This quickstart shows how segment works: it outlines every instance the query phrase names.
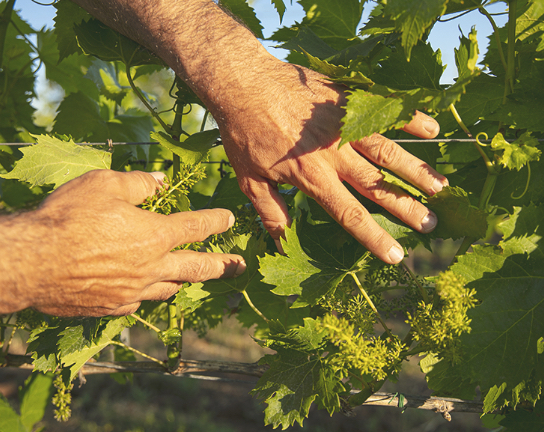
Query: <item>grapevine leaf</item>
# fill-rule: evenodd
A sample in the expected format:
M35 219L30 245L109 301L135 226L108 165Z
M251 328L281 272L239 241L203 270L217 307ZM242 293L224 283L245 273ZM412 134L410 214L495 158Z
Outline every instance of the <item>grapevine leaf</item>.
M109 137L106 122L100 114L100 108L96 100L80 92L71 94L64 99L59 106L53 132L72 136L77 140L81 140L91 138L98 142L104 142Z
M406 51L406 58L410 61L412 48L416 45L419 40L422 39L426 31L433 25L437 18L445 12L448 0L390 0L386 6L385 12L390 18L394 20L396 29L402 33L402 45Z
M110 344L114 337L115 337L125 328L131 325L134 320L132 320L127 317L120 317L109 320L102 330L98 339L94 340L90 346L83 347L81 350L62 356L60 360L64 367L69 367L70 371L70 381L76 377L79 371L87 361L104 348Z
M81 51L77 43L74 26L84 21L88 20L91 16L82 8L69 0L60 0L54 3L54 6L57 11L54 19L55 23L55 27L54 31L56 35L57 39L59 55L59 61L73 54L82 52Z
M506 227L508 238L500 243L500 247L486 246L474 247L474 252L460 257L453 270L469 281L468 287L475 288L482 303L470 311L472 333L462 336L462 345L465 353L460 369L485 391L505 383L504 391L512 392L524 382L529 382L533 373L539 362L539 350L540 339L544 333L544 323L540 318L544 313L544 269L542 262L544 255L541 242L544 228L541 223L542 208L529 208L517 213L517 217ZM531 233L531 243L538 245L529 255L520 252L527 248L526 233Z
M337 82L350 85L354 87L366 89L373 85L373 81L368 78L358 71L353 71L346 67L329 63L325 60L321 60L305 52L305 53L308 58L310 67L320 73L326 75L334 81Z
M63 357L69 354L80 351L84 348L90 346L95 338L96 338L100 323L100 319L91 318L83 320L69 323L59 334L58 351L59 356Z
M95 56L105 61L122 61L127 67L148 64L162 64L161 60L145 48L123 35L119 33L95 19L90 19L74 26L74 30L76 35L78 44L85 54Z
M362 2L359 0L344 0L341 2L331 2L328 0L298 0L305 10L306 15L301 24L309 27L323 40L334 49L341 50L352 44L351 40L356 37L357 27L361 19L362 9Z
M458 187L445 187L442 191L432 196L427 199L428 207L435 212L438 218L438 223L436 228L433 233L436 237L457 239L467 236L479 239L485 236L487 228L487 215L486 213L471 205L467 193L462 189Z
M19 416L13 409L6 398L0 393L0 432L27 432L29 431L23 424Z
M523 170L519 172L515 170L508 171L498 177L492 199L494 204L510 209L514 206L518 206L529 205L531 202L537 204L544 202L544 188L532 186L535 185L540 185L544 184L544 158L537 161L531 162L531 175L529 188L525 191L527 183L527 170Z
M532 203L527 207L514 207L514 212L509 218L499 224L497 227L502 233L505 241L515 238L516 242L510 243L510 252L518 254L531 253L538 248L538 244L541 239L541 233L534 231L534 227L538 227L539 221L544 221L544 208L541 206L536 206Z
M111 153L89 147L76 145L72 140L65 142L46 135L36 136L38 144L20 149L25 156L16 163L14 169L9 173L0 176L7 179L16 179L30 183L32 187L48 184L53 184L55 188L89 171L96 169L109 169L111 164Z
M455 61L457 66L459 79L462 79L473 74L475 70L478 59L479 50L476 35L477 33L475 28L472 28L468 38L463 35L460 39L460 45L459 49L454 49L455 53Z
M312 29L306 26L301 26L295 36L288 40L288 41L281 45L281 48L301 52L303 51L320 59L324 59L335 55L339 52L331 47L317 35L315 33Z
M403 104L401 99L392 97L388 98L383 96L366 92L362 90L356 90L349 95L346 110L346 116L342 119L343 125L341 129L342 140L341 144L358 140L376 133L383 133L401 121L405 124L410 120L411 116L401 117L403 110Z
M255 284L259 285L261 277L258 271L258 256L262 256L266 249L266 245L262 237L253 236L248 233L243 235L233 236L225 240L225 243L219 246L211 245L212 252L219 253L228 253L241 255L246 263L246 271L239 276L235 278L211 280L203 283L202 290L215 294L233 293L247 291L249 294L251 287Z
M60 59L55 41L56 35L53 31L42 31L37 34L37 41L40 59L45 65L46 78L59 84L64 90L66 96L71 94L80 92L94 99L98 98L98 90L95 84L85 76L85 72L92 64L93 58L74 54ZM77 120L81 121L81 117Z
M499 424L506 428L506 432L514 432L518 431L529 432L544 432L544 404L541 400L531 412L523 409L519 409L515 411L509 411L503 420L501 420Z
M416 197L426 197L426 195L410 184L386 170L382 169L380 171L384 177L383 180L385 182L396 186L406 191L412 195Z
M165 133L163 132L155 132L151 133L151 138L158 141L160 145L166 148L176 155L180 156L181 161L186 164L196 164L207 159L210 149L219 137L219 131L216 129L212 129L194 134L182 141L175 140Z
M316 351L322 340L323 334L316 326L315 320L307 317L304 321L304 326L285 333L272 333L267 344L273 347L279 354L265 356L260 362L271 366L260 379L252 393L269 404L265 411L265 422L276 427L281 426L285 429L297 422L302 425L303 419L307 417L311 405L314 400L318 399L331 413L339 409L338 389L341 385L339 378L329 366L324 362L318 351L314 354L308 354Z
M272 3L276 9L279 15L280 19L280 23L281 25L286 8L284 3L283 0L271 0Z
M206 206L208 208L225 208L235 212L239 206L248 203L249 199L245 195L240 189L236 177L231 177L231 173L227 173L227 175L222 178L218 184L212 196Z
M372 77L377 83L386 86L401 90L409 90L423 88L437 90L441 90L440 79L445 69L442 63L440 50L434 51L429 43L425 44L419 44L413 48L410 62L406 62L406 55L403 48L401 48L392 53L388 58L380 63Z
M229 10L233 14L239 17L246 25L255 35L257 37L263 39L264 37L262 31L263 28L258 18L256 17L254 9L244 0L221 0L221 5ZM281 5L275 4L276 8ZM283 9L285 8L282 1ZM275 0L280 1L282 0Z
M316 304L321 297L335 288L346 277L347 271L332 267L328 264L318 262L311 259L304 251L297 236L296 221L291 228L286 229L286 240L281 240L284 251L288 256L277 254L273 256L267 255L260 259L260 272L264 277L263 282L277 286L271 291L278 295L287 296L296 294L300 296L292 307L302 307Z
M21 411L21 421L28 430L32 430L34 425L42 419L51 399L52 391L53 376L50 374L33 373L25 382L25 384L20 391L19 397L21 402L20 413ZM2 430L1 425L0 430Z
M498 162L507 168L511 170L515 168L518 171L529 162L534 161L538 161L542 152L535 146L539 144L535 138L531 137L530 133L526 132L522 136L512 143L507 142L501 133L498 133L493 139L491 143L491 147L494 151L501 150L503 151L502 155L498 156Z

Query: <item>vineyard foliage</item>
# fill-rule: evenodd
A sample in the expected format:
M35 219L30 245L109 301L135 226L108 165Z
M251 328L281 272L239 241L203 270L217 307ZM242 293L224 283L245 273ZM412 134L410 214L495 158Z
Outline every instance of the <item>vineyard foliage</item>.
M55 30L33 30L14 10L14 0L2 2L0 24L0 141L38 143L30 147L0 146L1 208L6 212L33 208L50 192L72 178L92 169L157 169L157 159L170 178L170 187L149 200L143 208L163 213L222 207L233 210L238 221L227 233L181 247L242 254L249 268L241 277L187 285L168 302L144 302L134 317L64 320L27 310L1 320L0 337L6 354L12 326L29 332L28 352L37 372L56 372L65 380L57 385L57 416L66 418L70 405L61 402L83 364L114 342L118 361L132 354L118 339L122 329L147 322L158 329L158 337L165 343L169 367L176 367L184 329L195 329L202 334L219 323L224 315L234 315L244 327L254 328L256 342L275 351L260 361L269 366L252 393L266 403L265 423L286 428L307 418L312 403L332 414L361 404L387 380L396 380L405 360L418 354L429 385L436 395L472 399L479 389L486 413L501 412L503 430L543 431L542 386L544 378L544 170L540 140L544 137L544 3L540 0L512 0L502 3L508 19L500 28L485 8L495 0L298 0L306 13L301 22L279 29L270 37L289 52L287 60L316 70L349 87L341 145L379 131L392 139L409 138L401 129L418 109L437 117L444 143L402 143L406 149L448 176L450 186L431 198L385 170L383 180L409 192L439 215L438 229L429 234L419 234L353 190L378 222L410 252L418 246L432 250L436 239L458 239L459 249L449 268L438 275L414 275L404 264L389 266L374 258L311 199L286 184L281 188L295 221L282 241L285 255L279 255L253 207L238 188L235 176L229 169L219 181L204 165L220 136L205 115L200 128L186 114L201 101L150 52L100 23L68 0L58 0ZM486 53L480 53L476 28L460 36L455 55L458 76L453 84L442 84L442 56L426 40L433 28L466 12L485 15L494 26ZM65 92L53 123L40 127L33 121L36 72L39 68ZM263 28L250 5L241 0L221 1L260 38ZM141 88L158 76L169 79L162 90L170 95L171 113L162 113L161 99ZM400 316L409 326L408 333L396 334L388 320ZM107 139L116 142L159 142L160 146L107 146ZM23 423L31 424L0 399L0 411ZM272 0L281 18L288 5L282 0ZM368 21L361 22L362 10L372 10ZM79 142L103 143L95 146L78 146ZM474 137L478 142L454 141Z

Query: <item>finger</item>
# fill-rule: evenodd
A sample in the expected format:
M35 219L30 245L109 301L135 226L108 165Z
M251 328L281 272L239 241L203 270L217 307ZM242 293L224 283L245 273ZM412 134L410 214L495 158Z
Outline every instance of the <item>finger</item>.
M369 250L385 263L395 264L401 261L404 256L404 252L401 246L382 228L377 224L369 213L361 204L345 187L335 174L331 172L328 177L329 181L323 182L311 182L316 186L310 191L303 191L314 198L320 205L354 237Z
M179 250L167 254L161 263L161 269L160 282L169 282L169 283L157 284L152 285L144 291L145 299L152 300L167 298L177 291L174 285L168 284L172 282L189 282L193 283L206 281L211 279L230 278L238 276L244 272L246 268L246 263L240 255L215 253L198 252L187 250Z
M288 213L287 207L277 188L273 187L267 179L247 177L239 177L239 184L241 189L244 193L251 201L261 218L263 225L273 238L277 241L284 234L285 226L290 226L292 221Z
M161 230L164 235L163 237L168 245L167 250L170 250L182 244L202 241L211 235L221 233L226 231L234 224L235 220L233 215L229 210L223 209L207 209L203 210L174 213L162 219L163 226Z
M440 131L440 127L437 121L430 117L418 111L417 110L411 122L404 126L403 130L415 136L426 139L435 138Z
M419 202L398 187L384 181L384 176L378 169L363 158L358 156L356 152L351 147L342 152L342 157L345 161L338 167L338 172L341 178L349 183L359 192L364 196L372 200L409 225L419 231L426 233L431 231L436 227L437 221L436 215Z
M352 147L373 162L392 171L430 195L432 195L442 190L444 186L448 185L447 179L436 171L431 166L414 156L392 141L378 134L374 134L361 140L350 143ZM348 159L347 163L351 166L351 161Z
M109 179L106 186L106 190L118 198L134 205L139 205L143 203L145 199L155 194L158 189L163 185L164 174L160 173L146 173L139 171L135 171L120 173L111 171L117 175Z

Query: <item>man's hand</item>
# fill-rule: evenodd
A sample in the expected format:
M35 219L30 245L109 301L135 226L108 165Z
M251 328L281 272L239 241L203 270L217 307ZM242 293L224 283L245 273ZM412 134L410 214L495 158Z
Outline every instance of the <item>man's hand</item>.
M226 231L234 223L234 217L230 211L221 209L178 213L166 216L135 208L160 187L162 175L138 172L122 173L104 170L90 172L65 184L46 199L38 210L21 215L7 222L6 232L28 239L35 238L32 244L21 240L10 245L20 247L26 244L28 250L2 250L4 275L12 278L2 287L0 313L12 312L30 306L43 312L59 316L80 316L125 315L135 311L142 300L165 300L178 291L183 282L196 282L241 274L245 268L244 260L238 255L203 253L183 250L171 252L177 245L204 240L210 235ZM12 310L3 310L10 304Z
M278 182L294 185L313 198L352 235L382 260L389 263L397 263L403 259L403 248L374 221L370 214L342 183L347 182L364 196L378 203L391 213L420 232L429 232L436 226L437 218L434 214L399 188L383 182L383 175L371 162L393 171L431 196L447 185L447 180L428 165L410 154L393 142L377 134L346 145L338 149L341 120L344 114L345 95L343 87L329 82L321 75L307 69L273 60L261 62L259 73L251 75L236 104L217 117L226 151L237 174L241 189L251 200L261 216L264 225L275 239L279 239L290 220L286 206L277 188ZM412 122L405 127L406 131L422 138L433 138L439 133L439 127L435 120L418 112Z
M286 207L277 190L277 183L292 184L314 198L354 237L386 263L398 263L403 257L403 250L397 242L375 223L368 212L348 191L341 182L345 181L417 230L429 233L436 224L436 216L399 189L383 182L383 176L370 162L389 168L430 195L439 191L448 181L428 165L406 152L394 143L377 134L337 149L345 99L344 88L332 84L319 74L298 66L286 64L272 57L250 32L227 14L212 0L165 0L158 2L147 0L73 0L102 21L155 52L192 88L210 111L218 124L230 160L236 171L241 188L251 200L260 214L264 224L277 241L289 221ZM428 138L436 136L439 128L435 120L418 113L405 130L419 137Z

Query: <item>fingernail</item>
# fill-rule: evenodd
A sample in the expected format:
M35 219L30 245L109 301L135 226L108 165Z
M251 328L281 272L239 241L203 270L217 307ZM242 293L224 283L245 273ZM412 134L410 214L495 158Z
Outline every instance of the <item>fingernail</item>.
M423 128L431 135L435 136L439 133L440 129L439 125L435 120L431 119L427 119L427 120L423 122Z
M422 219L421 224L421 232L426 233L430 232L436 227L437 223L437 216L432 212L430 212Z
M395 264L401 262L404 257L404 252L401 246L399 245L393 245L390 249L388 255L389 258L391 262Z
M230 228L234 225L235 221L235 218L233 214L231 214L228 221L228 228Z
M237 277L244 273L245 269L246 271L247 266L244 260L243 260L239 262L233 277Z
M443 180L435 179L432 186L433 192L433 193L437 193L441 191L445 186L449 186L449 183L447 179L445 178L441 179Z

